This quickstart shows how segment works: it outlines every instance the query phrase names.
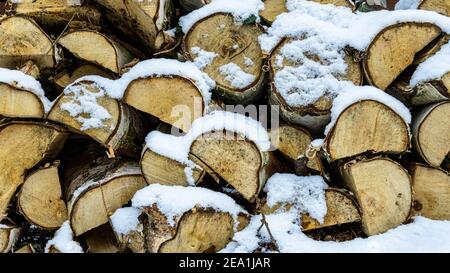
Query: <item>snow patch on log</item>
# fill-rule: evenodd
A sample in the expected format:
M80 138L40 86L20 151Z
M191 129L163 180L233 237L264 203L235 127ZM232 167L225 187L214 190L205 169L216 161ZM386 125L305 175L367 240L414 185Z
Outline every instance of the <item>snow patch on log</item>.
M191 48L191 53L196 55L198 56L194 58L193 63L200 69L201 69L209 65L214 59L214 58L219 55L216 53L207 51L202 49L198 47L195 47Z
M46 114L50 109L52 105L49 99L45 96L45 92L42 87L39 81L32 77L18 70L12 70L4 68L0 68L0 82L22 89L29 91L36 95L41 101L44 107Z
M232 87L237 88L244 88L251 84L255 79L256 78L254 75L244 72L239 66L234 63L230 63L226 64L219 67L219 71L224 77L225 81L228 81Z
M438 52L419 65L416 69L411 78L410 83L411 86L415 86L420 83L440 78L450 71L450 42L443 46Z
M322 224L325 216L327 212L327 208L325 196L325 189L329 188L321 176L297 176L293 174L286 174L276 173L267 180L264 190L267 194L267 204L271 207L275 206L278 203L285 203L292 204L298 215L307 213Z
M371 86L353 86L349 85L341 91L341 93L334 99L333 104L331 111L331 119L330 123L326 126L324 134L326 135L331 129L333 127L339 116L346 108L353 104L363 100L374 100L379 102L385 105L390 108L400 116L407 124L411 124L411 114L408 108L402 103L398 100L391 96L381 90Z
M69 221L65 221L61 227L61 228L57 230L53 239L49 240L46 245L45 250L46 254L50 251L50 247L56 248L59 252L64 253L83 253L83 250L79 243L73 240L73 233L71 229Z
M116 233L123 235L127 234L132 231L138 230L139 222L138 218L142 212L139 208L129 207L125 208L121 208L116 210L112 216L110 217L111 221L112 227Z
M132 207L143 207L156 205L161 212L165 215L170 225L175 227L176 220L186 212L197 207L208 209L213 209L219 212L225 212L230 214L235 221L235 227L236 229L239 222L237 218L239 214L243 213L247 214L247 212L241 207L230 197L224 194L200 187L167 186L158 184L153 184L136 192L132 200Z
M343 242L321 241L317 241L310 238L300 231L300 227L295 221L296 216L290 213L275 214L267 215L265 217L280 252L293 252L297 253L302 252L308 253L343 252L358 252L363 253L367 252L382 253L393 252L397 253L432 252L446 252L450 251L450 221L440 221L432 220L422 217L416 217L413 223L402 225L385 233L367 238L357 238L353 240ZM220 252L224 253L233 252L237 253L242 252L252 252L260 246L260 243L267 243L271 241L270 236L265 228L258 230L261 225L262 215L255 215L251 220L249 225L244 229L234 235L233 240L229 245ZM263 253L268 251L263 249Z
M259 22L259 11L264 9L264 3L260 0L214 0L214 1L184 16L179 19L179 24L183 32L183 33L187 33L195 23L202 19L207 17L215 13L228 13L232 14L236 22L241 24L251 17L255 17L256 21Z
M414 9L418 9L419 5L422 1L423 0L399 0L396 4L394 8L396 10L401 10Z

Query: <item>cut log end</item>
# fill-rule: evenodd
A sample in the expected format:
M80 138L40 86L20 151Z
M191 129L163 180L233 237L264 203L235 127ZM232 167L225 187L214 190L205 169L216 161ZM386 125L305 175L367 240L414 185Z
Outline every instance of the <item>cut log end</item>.
M44 106L40 98L33 93L29 91L17 88L8 84L0 83L0 116L12 118L43 118L45 114Z
M426 10L434 11L442 14L448 16L450 16L450 4L448 0L424 0L420 3L419 8L419 9Z

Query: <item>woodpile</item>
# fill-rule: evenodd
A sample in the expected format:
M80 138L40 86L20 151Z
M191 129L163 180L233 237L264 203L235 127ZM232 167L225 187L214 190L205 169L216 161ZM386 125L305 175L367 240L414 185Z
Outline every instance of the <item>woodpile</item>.
M254 232L262 241L246 251L282 251L282 241L270 217L288 214L296 220L290 222L308 237L339 241L338 236L346 233L345 240L382 234L420 216L436 220L450 220L450 2L446 0L422 0L416 11L397 17L396 11L385 11L386 18L380 19L376 11L354 13L360 7L350 0L229 0L181 0L125 1L101 0L69 1L56 0L20 1L0 1L0 253L80 252L99 253L118 253L218 252L239 241L239 237ZM360 28L369 22L376 22L365 32ZM262 120L271 118L277 123L264 124ZM271 106L274 112L264 113Z

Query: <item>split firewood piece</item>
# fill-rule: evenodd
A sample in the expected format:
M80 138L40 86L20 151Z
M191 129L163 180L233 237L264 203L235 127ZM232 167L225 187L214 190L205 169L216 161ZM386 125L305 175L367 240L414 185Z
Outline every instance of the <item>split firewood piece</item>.
M47 30L54 32L63 29L66 25L71 28L84 28L96 26L100 27L101 14L97 9L91 6L81 5L81 1L53 0L21 0L20 2L8 0L6 4L11 3L12 9L9 13L25 16L33 19Z
M40 72L39 67L32 61L30 60L26 62L20 68L19 70L25 74L37 79L40 77Z
M114 214L110 217L111 221L111 225L114 233L120 246L120 250L123 252L128 250L134 253L143 253L147 252L146 247L146 240L145 236L144 229L148 228L148 221L146 216L141 209L132 207L124 207L116 210Z
M33 246L32 244L27 244L14 251L14 253L36 253L36 251Z
M109 160L98 163L98 166L85 166L75 173L74 178L70 180L66 196L69 213L70 225L76 237L90 230L108 222L109 216L117 209L128 203L136 191L147 185L141 174L139 166L133 162L129 162L119 163L115 160Z
M443 168L449 171L449 166L444 163L450 159L450 122L449 118L450 114L450 100L429 105L422 109L415 117L412 124L413 143L416 150L423 159L430 165L437 168Z
M28 175L18 195L18 208L22 215L32 224L44 229L56 229L60 227L63 222L67 220L67 208L62 196L62 191L58 171L59 162L56 162L52 165L46 166Z
M373 100L362 100L348 106L345 110L341 112L334 125L328 133L326 139L325 148L331 160L333 161L366 153L379 154L401 154L407 151L410 147L410 139L409 126L405 121L397 112L380 102Z
M263 32L262 28L255 23L238 24L232 15L227 13L214 13L198 21L189 29L185 33L182 46L187 59L196 62L202 70L208 74L212 79L216 81L216 94L226 102L240 104L250 103L260 98L263 94L264 89L263 84L265 78L263 68L265 58L259 45L258 38ZM210 5L214 5L213 1Z
M435 25L427 23L408 22L406 23L400 23L392 25L384 29L376 36L368 47L366 53L363 63L364 72L367 80L370 84L380 89L385 90L407 67L413 63L415 54L421 50L441 34L441 29Z
M205 111L205 100L197 85L191 80L187 78L174 75L172 76L139 78L133 81L128 85L123 98L123 102L139 110L158 118L163 122L170 124L186 132L190 129L192 122L203 115ZM179 114L186 115L186 119L180 118ZM180 107L180 113L175 113L177 107Z
M100 76L104 78L113 79L113 75L109 71L105 70L98 66L91 64L84 64L71 71L65 70L58 74L53 78L53 82L56 88L61 92L69 85L76 81L78 79L85 76L91 75L95 75Z
M411 209L412 200L411 179L407 171L398 163L387 158L374 158L348 162L339 168L344 183L354 194L360 206L363 230L369 236L381 233L398 226L407 220Z
M293 162L298 159L305 156L306 151L310 144L313 139L308 131L300 127L286 124L283 124L278 127L270 129L271 141L272 145L285 157L290 161ZM314 159L308 160L306 166L311 169L315 170L322 174L323 170L323 166L322 163L318 157L314 157Z
M85 239L87 247L87 253L115 253L119 252L119 249L115 235L110 225L109 224L105 224L101 226L87 232L83 236Z
M148 224L146 228L146 247L148 252L153 253L159 252L164 253L194 253L217 252L226 246L231 240L235 232L245 227L248 223L247 213L229 196L203 188L197 187L167 186L154 184L137 192L132 201L132 206L141 208L147 216ZM180 195L186 197L181 207L176 203Z
M437 220L450 220L450 174L442 170L430 167L426 165L418 163L408 166L412 177L413 193L413 206L414 214Z
M329 188L325 190L325 194L327 211L321 223L317 220L308 214L301 214L301 222L302 230L305 231L349 223L357 222L361 221L361 217L359 213L357 204L353 197L346 192L342 190L334 188ZM288 211L292 206L292 204L277 204L271 207L265 203L261 210L262 213L266 214L270 214L283 207Z
M63 146L68 134L64 129L58 126L46 123L30 122L21 122L17 121L0 125L0 157L4 159L0 163L0 168L2 171L0 175L0 219L4 219L6 211L12 197L20 185L24 183L25 173L39 163L45 160L53 159Z
M441 50L444 45L450 42L450 35L443 32L440 36L422 50L416 54L414 62L414 65L418 65L434 55Z
M109 149L116 154L123 154L135 157L141 150L140 144L143 140L143 126L142 121L136 112L128 106L108 96L102 88L97 84L91 81L80 81L66 88L64 92L55 101L48 114L48 119L66 125L72 130L78 133L90 136L104 147ZM91 109L92 103L96 103L96 109Z
M77 57L81 59L98 65L115 73L120 74L124 66L132 61L135 57L127 49L117 42L98 32L87 30L77 30L64 35L57 42Z
M426 10L434 11L442 14L448 16L450 16L450 4L448 0L424 0L420 3L419 8L419 9Z
M265 0L264 2L265 8L259 14L262 20L268 24L272 24L275 20L277 16L283 13L288 11L286 7L286 0ZM315 2L322 4L332 4L336 6L341 6L351 8L354 6L351 1L347 0L311 0Z
M0 41L2 41L0 48L0 67L14 68L22 66L26 61L31 60L35 62L39 67L41 69L50 68L55 65L54 56L54 47L51 39L33 20L18 16L13 16L0 20Z
M158 154L154 152L148 148L145 148L142 154L140 163L143 175L148 184L157 183L167 185L173 185L188 186L189 184L186 178L186 166L179 162L174 160ZM205 172L201 167L197 167L192 170L192 176L195 184L200 183L203 179ZM191 157L191 160L196 159L193 157Z
M17 227L10 225L0 224L0 253L6 253L10 252L13 248L15 243L18 241L20 234L21 229Z
M294 102L289 102L286 97L293 93L304 93L307 98L311 90L302 90L304 85L296 86L291 87L286 81L286 73L290 75L293 68L301 68L304 64L295 60L295 56L283 53L283 49L287 47L295 47L299 54L310 54L306 52L303 52L304 48L295 45L302 43L302 40L285 39L277 45L270 55L270 72L272 81L269 99L269 103L280 107L280 114L282 118L292 123L301 125L309 129L314 132L320 131L326 124L329 120L333 99L332 95L327 94L329 90L325 91L323 96L315 96L311 103L306 103L302 100ZM363 73L359 62L356 62L352 56L344 52L342 57L348 68L345 73L337 75L333 75L336 79L352 81L356 85L362 85ZM308 60L316 62L319 66L330 61L323 60L318 56L312 57L307 57ZM316 75L312 77L306 76L306 79L301 79L300 82L305 82L315 80ZM305 86L311 85L314 83L305 84ZM317 77L323 77L323 75L317 75ZM290 76L299 76L294 74Z
M160 49L167 45L168 39L164 33L164 31L170 26L171 18L174 14L172 1L166 0L141 1L129 0L119 1L113 0L95 0L104 7L105 7L104 14L109 22L114 26L118 28L132 39L136 39L143 44L143 47L149 54Z

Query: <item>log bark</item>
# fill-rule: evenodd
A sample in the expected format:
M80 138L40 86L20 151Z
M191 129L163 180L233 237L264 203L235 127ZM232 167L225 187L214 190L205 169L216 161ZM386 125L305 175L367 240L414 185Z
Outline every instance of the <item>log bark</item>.
M32 224L44 229L58 229L67 219L67 208L62 196L62 191L58 171L59 162L56 162L52 165L44 166L44 167L28 175L18 195L18 208L22 215Z
M437 220L450 220L450 174L442 170L436 169L423 164L414 164L409 167L412 178L413 192L413 197L414 201L413 206L414 214Z
M345 191L335 188L328 188L325 192L327 211L326 215L324 216L323 223L321 223L307 214L303 214L299 216L301 225L303 231L307 231L332 226L361 221L361 218L358 206L354 198ZM270 214L282 207L289 209L293 204L277 204L271 208L265 203L260 211L265 214Z
M205 5L210 3L212 1L210 0L179 0L179 2L181 6L185 11L190 12L196 9L200 8Z
M20 88L16 86L4 83L0 83L0 116L4 117L13 118L36 118L40 119L44 118L45 114L44 106L42 102L39 97L30 91Z
M53 33L58 33L67 26L73 29L100 27L101 19L101 13L94 7L85 5L81 6L81 3L76 1L58 0L23 0L18 3L11 4L11 0L6 1L13 8L6 13L9 15L13 14L25 16L34 20L47 31Z
M3 170L0 175L0 220L5 218L7 207L17 188L24 183L26 172L41 162L45 160L53 159L61 149L69 134L61 127L47 123L29 122L21 122L17 121L0 125L0 156L3 160L0 163L0 169Z
M270 130L271 142L274 147L287 159L293 163L298 159L306 156L305 154L312 140L311 134L306 130L300 127L291 125L283 124L277 128L273 128ZM322 174L324 170L322 163L318 157L314 157L314 158L307 161L306 166L307 167L316 171Z
M329 132L325 140L325 148L332 162L333 161L367 153L374 154L401 154L407 151L410 147L410 138L409 127L399 115L387 106L379 102L371 100L364 100L353 104L348 107L341 113L332 129Z
M205 209L195 208L185 213L180 217L175 220L175 226L171 226L168 222L166 216L159 211L157 206L143 208L148 218L149 224L146 239L148 252L153 253L198 253L217 252L226 246L231 240L234 234L234 220L228 213L222 212L218 212L212 209ZM239 223L238 230L244 228L248 222L247 217L243 215L238 218Z
M283 119L291 123L297 124L310 130L314 133L320 132L329 121L332 104L332 98L329 96L322 96L313 103L305 106L292 106L287 103L274 84L275 75L286 66L299 66L286 58L285 57L280 65L277 60L281 56L281 51L283 47L293 41L292 39L283 39L274 49L271 54L269 59L271 84L269 98L269 104L274 105L278 105L280 109L280 114ZM340 80L347 80L351 81L356 85L362 85L363 73L359 62L356 62L353 57L347 52L344 59L348 67L347 71L345 75L337 76ZM302 92L300 89L298 92Z
M281 168L280 163L273 154L272 152L266 152L262 151L252 142L239 135L229 132L204 133L202 137L197 139L191 146L190 153L194 156L201 162L208 167L206 171L212 171L214 175L220 177L233 187L248 201L253 202L257 197L264 185L267 179L274 173Z
M448 16L450 16L450 5L449 1L445 0L424 0L420 3L419 8L419 9L426 10L434 11L442 14Z
M127 64L134 60L135 58L128 50L119 43L104 35L96 31L84 30L78 30L66 34L59 39L58 43L77 57L81 59L98 65L117 74L121 74L122 70L125 66Z
M189 131L194 120L203 116L205 110L203 97L200 91L196 85L192 80L178 76L167 76L163 77L152 77L136 79L129 84L126 90L122 101L136 109L152 115L162 121L178 128L185 132ZM175 112L179 110L183 112ZM181 106L183 108L176 108Z
M54 54L54 47L50 38L33 20L18 16L12 16L0 20L0 39L2 42L0 45L0 67L13 68L22 66L26 61L31 60L35 62L39 67L41 69L51 68L55 65Z
M173 14L173 6L172 1L167 0L145 1L123 0L125 1L107 0L97 0L95 1L104 7L104 14L107 20L114 26L133 39L137 40L142 46L143 51L151 54L166 47L170 41L163 33L170 25L171 18Z
M407 171L398 163L387 158L372 158L352 161L345 164L340 167L340 172L343 182L355 195L361 210L361 214L363 231L369 236L385 232L390 229L398 226L406 221L410 212L412 200L411 179Z
M424 23L409 22L407 23L400 23L392 25L382 30L373 40L366 51L366 55L363 62L363 66L366 79L370 84L385 91L391 83L409 66L413 63L415 54L417 53L439 36L441 32L440 28L432 24Z
M446 164L450 157L450 124L449 120L450 112L450 100L429 105L420 110L414 118L412 124L413 143L416 151L429 165L438 168L443 168L449 171L450 169L448 164Z
M212 79L216 81L216 95L227 103L246 104L253 102L260 98L263 94L263 89L264 77L263 67L265 60L258 43L258 36L263 33L262 28L254 23L241 25L236 24L232 15L225 13L215 13L195 23L193 27L186 33L183 39L182 47L186 58L192 61L198 56L193 49L197 47L205 51L212 52L217 54L210 64L206 65L201 69L209 75ZM232 64L236 65L242 72L247 73L250 80L239 82L235 81L231 72L226 72L223 66Z
M139 166L133 162L125 162L121 163L115 160L101 160L97 166L89 165L85 165L80 168L78 172L74 172L73 179L71 179L66 192L66 198L68 207L70 224L76 237L90 230L100 226L108 222L111 214L117 209L128 203L136 191L147 185L141 174Z
M141 147L144 137L144 127L140 116L132 109L126 105L116 100L111 98L106 95L97 99L97 103L108 111L111 117L103 122L103 127L99 128L92 128L82 131L82 125L76 117L71 116L69 112L61 107L66 103L78 104L77 97L72 93L68 94L62 93L55 101L48 114L48 119L65 125L74 132L89 136L106 148L113 150L115 154L123 154L134 158L141 151ZM88 81L77 82L76 86L89 92L96 93L100 92L99 87L92 82Z
M10 225L4 225L0 224L0 253L7 253L12 251L15 243L18 241L20 234L21 229L17 227Z

